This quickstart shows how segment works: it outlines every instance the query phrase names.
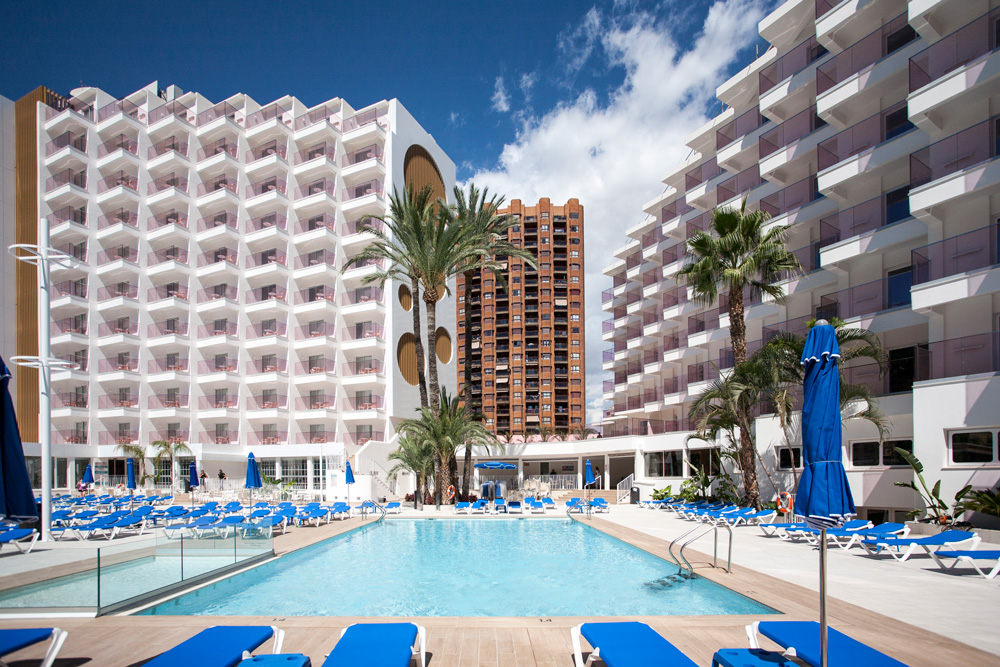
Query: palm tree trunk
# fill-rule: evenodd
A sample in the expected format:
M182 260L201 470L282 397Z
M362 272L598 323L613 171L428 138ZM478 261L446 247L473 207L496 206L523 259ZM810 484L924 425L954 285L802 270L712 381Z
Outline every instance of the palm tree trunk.
M436 312L437 290L432 288L424 290L423 299L427 310L426 323L428 346L428 397L430 408L436 412L439 408L439 383L437 369L436 346ZM435 488L434 493L435 505L439 507L442 503L442 493L444 486L444 463L439 451L434 452L434 468Z
M751 428L754 418L750 411L750 406L737 404L740 426L740 458L745 492L748 504L758 510L762 508L756 471L756 448ZM746 330L744 316L744 305L743 290L741 286L732 286L729 293L729 309L731 342L733 347L734 366L746 362Z
M469 299L471 283L474 274L471 270L463 273L464 285L463 293L465 297L464 320L465 341L464 350L464 396L466 408L470 411L476 407L472 403L472 344L471 335L472 317ZM461 494L467 498L470 491L470 480L472 473L472 451L470 446L466 446L464 456L463 479Z
M418 385L421 407L428 407L428 395L425 375L424 370L425 363L424 356L424 349L422 344L421 327L419 289L419 281L416 277L411 277L411 284L412 300L411 305L413 324L413 330L418 380Z

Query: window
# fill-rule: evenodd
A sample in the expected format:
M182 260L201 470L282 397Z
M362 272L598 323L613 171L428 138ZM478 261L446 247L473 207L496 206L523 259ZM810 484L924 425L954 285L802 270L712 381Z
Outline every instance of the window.
M904 104L901 108L889 113L885 117L885 140L887 141L896 137L914 128L914 124L908 119L908 107Z
M580 353L575 353L571 353L571 355L570 356L572 360L579 360L580 358Z
M911 305L910 290L912 283L912 270L910 266L887 272L887 299L886 308L890 309L905 306Z
M896 447L912 453L913 445L912 440L888 440L882 443L875 441L853 442L850 449L851 465L855 467L900 466L907 466L906 461L896 451Z
M522 396L522 392L517 391L519 392L514 392L514 399L520 399Z
M651 452L645 454L645 469L647 477L683 477L683 459L682 452L678 451L669 451L667 452Z
M997 458L996 452L995 431L963 431L950 433L951 461L956 464L967 464L990 463L996 462Z
M522 418L520 417L514 417L513 420L514 424L516 424L520 425L522 422Z
M913 27L907 24L886 37L886 47L885 51L887 55L891 54L917 38L917 34Z
M885 224L889 225L899 221L910 217L909 196L909 185L889 192L885 193Z
M913 383L917 379L916 374L917 368L916 361L918 357L926 359L929 347L925 344L890 350L888 354L889 358L889 392L894 393L911 391Z
M577 373L580 372L580 366L578 365L574 365L572 366L571 367L571 372Z

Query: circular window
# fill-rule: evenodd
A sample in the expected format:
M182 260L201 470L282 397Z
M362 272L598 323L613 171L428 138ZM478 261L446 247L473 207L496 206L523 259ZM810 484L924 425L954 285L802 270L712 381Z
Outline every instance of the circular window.
M415 387L418 383L417 363L415 349L415 340L413 334L408 332L403 334L398 341L396 354L397 358L397 367L404 380L411 385Z
M438 360L443 364L448 364L452 358L452 341L449 333L444 327L439 327L436 332L436 355Z
M400 304L406 311L410 311L412 307L412 293L408 286L401 284L398 290L398 299Z

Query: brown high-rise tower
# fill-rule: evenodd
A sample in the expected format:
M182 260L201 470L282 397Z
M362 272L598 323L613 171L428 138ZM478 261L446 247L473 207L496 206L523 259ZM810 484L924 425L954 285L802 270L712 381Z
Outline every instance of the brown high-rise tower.
M476 275L467 292L461 275L458 280L459 384L464 384L466 340L472 345L473 396L481 405L487 429L497 434L521 434L569 432L583 425L585 414L584 209L574 197L563 206L553 206L548 198L541 198L536 206L526 206L516 199L502 212L511 214L520 222L510 233L510 242L533 252L539 264L536 271L518 259L510 259L506 272L507 292L490 273ZM464 310L467 306L472 309L471 333L464 331Z

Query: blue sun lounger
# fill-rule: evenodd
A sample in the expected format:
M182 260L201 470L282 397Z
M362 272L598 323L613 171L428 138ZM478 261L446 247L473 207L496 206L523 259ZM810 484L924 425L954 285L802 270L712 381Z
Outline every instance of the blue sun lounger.
M600 659L609 667L698 667L695 663L647 624L639 622L605 622L601 623L584 623L571 629L571 637L574 650L575 667L587 667L595 660ZM593 650L585 663L582 655L581 636L592 646Z
M156 657L145 663L143 667L189 667L193 665L200 667L234 667L252 652L274 636L274 653L279 653L285 632L273 626L215 626L206 629Z
M469 514L471 507L471 503L466 501L456 503L453 509L454 514L462 513Z
M953 569L960 563L965 563L986 579L994 579L1000 572L1000 550L985 550L981 551L969 550L954 550L944 551L940 550L931 552L932 559L943 569ZM991 571L985 572L976 564L977 560L997 561ZM948 567L941 559L955 559Z
M335 647L324 662L322 667L352 667L358 665L369 667L409 667L412 658L419 653L421 667L426 667L426 629L413 623L361 623L351 625L344 629Z
M41 662L39 667L51 667L55 660L67 636L67 632L58 628L39 628L35 629L0 629L0 659L4 658L10 654L33 645L52 639L45 656Z
M921 548L928 554L938 549L951 550L956 550L957 545L968 543L968 548L975 549L981 540L977 534L958 530L950 530L934 535L916 538L906 537L895 538L891 537L881 537L863 540L861 544L871 556L881 553L883 549L896 560L902 562L906 560ZM906 546L905 551L899 551Z
M33 529L25 529L14 528L0 532L0 548L5 544L12 544L22 553L30 553L39 537L39 533Z
M757 639L758 632L784 648L787 655L796 657L810 665L817 666L821 665L820 645L820 624L813 621L763 621L747 626L747 632L752 648L760 648ZM905 664L832 628L828 628L828 665L863 665L867 667L907 667Z

